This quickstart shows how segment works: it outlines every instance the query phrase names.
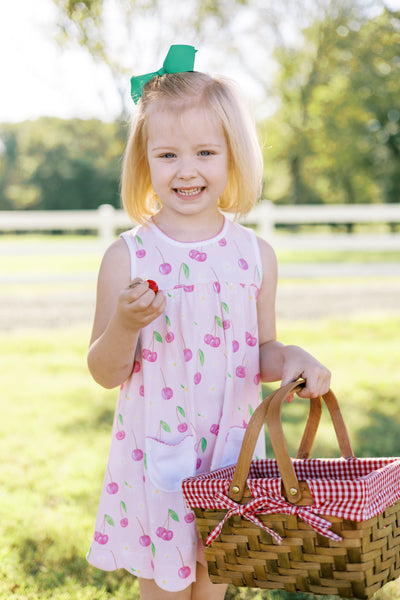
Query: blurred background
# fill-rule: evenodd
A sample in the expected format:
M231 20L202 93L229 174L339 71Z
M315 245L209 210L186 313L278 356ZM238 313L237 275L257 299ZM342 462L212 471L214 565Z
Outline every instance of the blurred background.
M108 449L117 392L100 389L89 377L85 360L95 300L96 275L104 248L122 230L132 225L121 209L119 186L121 163L132 105L129 93L129 76L159 69L171 43L186 43L197 47L196 69L236 79L253 110L265 158L262 200L245 222L274 244L279 264L277 319L279 340L304 346L332 370L332 386L338 397L357 456L400 456L399 366L400 355L400 0L130 0L0 0L0 451L4 459L0 464L0 599L57 600L138 600L136 580L128 573L104 573L89 567L86 561ZM283 418L290 451L295 456L307 408L300 400L285 408ZM228 600L274 600L318 598L311 595L231 589ZM337 443L326 415L315 443L315 456L338 456ZM377 593L376 600L400 600L398 579ZM265 395L275 386L264 386ZM267 449L272 453L266 431Z

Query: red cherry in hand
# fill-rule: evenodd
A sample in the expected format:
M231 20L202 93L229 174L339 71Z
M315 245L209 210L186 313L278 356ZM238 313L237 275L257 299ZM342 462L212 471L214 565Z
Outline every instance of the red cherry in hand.
M149 286L150 289L155 293L159 292L158 291L158 286L156 282L154 280L148 279L147 282Z

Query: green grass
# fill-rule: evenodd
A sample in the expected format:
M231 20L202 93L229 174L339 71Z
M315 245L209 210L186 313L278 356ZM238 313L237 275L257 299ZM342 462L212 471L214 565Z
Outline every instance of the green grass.
M74 329L7 333L0 333L0 351L2 358L2 373L0 381L0 451L3 458L0 464L1 496L0 599L59 600L138 600L136 580L127 573L103 573L86 564L85 554L90 542L109 445L112 420L117 392L103 390L91 380L87 371L85 357L90 327ZM332 386L340 401L356 454L360 456L400 455L400 414L398 408L398 391L400 387L400 348L398 341L400 318L383 317L372 320L322 320L314 328L308 323L280 323L280 340L301 344L328 365L333 373ZM285 406L283 412L284 426L291 452L295 451L304 424L307 402L299 400ZM315 456L337 455L335 439L325 415L315 447ZM281 592L260 592L229 589L230 600L249 599L282 600L290 598ZM385 587L378 600L400 599L400 587L398 581ZM314 596L290 595L290 597L311 600Z

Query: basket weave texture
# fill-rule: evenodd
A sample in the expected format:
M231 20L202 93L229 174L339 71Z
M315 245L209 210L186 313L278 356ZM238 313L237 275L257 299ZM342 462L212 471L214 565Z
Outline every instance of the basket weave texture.
M343 423L331 409L334 397L331 391L328 406L338 435L339 429L345 440L338 438L344 459L289 459L286 448L282 455L273 430L271 440L277 459L250 461L255 446L245 437L237 464L184 480L183 491L187 502L195 512L197 526L205 546L204 551L211 581L215 583L230 583L240 586L338 596L344 598L368 599L388 582L400 576L400 458L355 459ZM312 419L312 409L301 446L303 455L308 456L320 418ZM268 430L272 434L267 412L273 403L280 406L295 386L291 385L274 399L269 397L261 411L267 414ZM251 419L246 436L257 439L257 427L250 428Z

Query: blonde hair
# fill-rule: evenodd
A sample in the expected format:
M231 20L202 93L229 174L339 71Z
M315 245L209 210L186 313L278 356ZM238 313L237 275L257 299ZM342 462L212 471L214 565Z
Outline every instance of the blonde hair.
M258 141L254 122L233 83L225 78L213 78L201 72L185 72L174 74L166 74L161 77L155 77L145 85L142 96L132 117L130 132L124 157L121 186L121 194L125 210L135 222L142 223L157 212L161 205L152 186L147 158L147 120L152 111L165 104L178 103L180 108L199 105L214 112L222 126L228 147L228 178L226 187L219 199L218 205L221 211L232 213L237 217L247 214L256 202L261 190L262 166L262 155Z

